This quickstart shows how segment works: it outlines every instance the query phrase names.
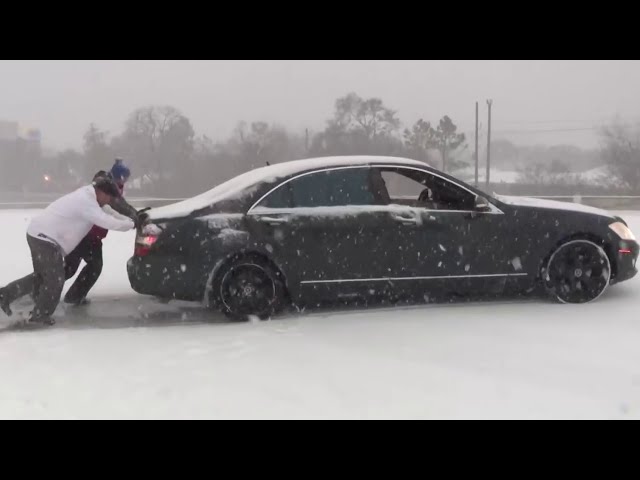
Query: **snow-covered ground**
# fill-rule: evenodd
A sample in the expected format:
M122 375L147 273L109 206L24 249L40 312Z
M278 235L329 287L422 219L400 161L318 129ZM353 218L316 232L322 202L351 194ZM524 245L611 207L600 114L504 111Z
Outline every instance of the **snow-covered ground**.
M640 418L640 280L635 279L614 287L592 305L558 305L541 300L481 302L344 312L323 311L258 323L232 324L192 304L175 302L165 305L130 291L125 264L133 249L133 235L111 232L105 242L105 267L89 307L59 309L57 325L47 330L0 333L0 418ZM0 211L0 223L3 227L0 260L0 285L31 271L24 233L31 211ZM621 212L636 232L640 232L640 212ZM9 322L0 312L0 327Z

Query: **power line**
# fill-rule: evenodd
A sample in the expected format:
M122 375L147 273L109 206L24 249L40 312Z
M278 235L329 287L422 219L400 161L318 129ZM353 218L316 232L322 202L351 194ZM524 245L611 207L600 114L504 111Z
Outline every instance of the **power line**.
M601 124L587 126L573 127L541 128L520 128L501 130L494 130L494 133L523 133L556 132L579 131L597 130L606 125L603 123ZM501 126L510 125L508 124L526 123L524 122L517 122L502 121L498 122L493 122ZM570 123L568 122L560 122L532 121L531 124L562 123ZM630 122L618 122L620 125L629 127L636 125ZM471 131L471 128L464 129Z
M493 133L497 133L506 134L504 133L513 134L541 133L550 132L558 132L581 131L591 131L600 129L602 127L582 127L578 128L568 128L546 129L539 129L517 130L498 130Z
M579 120L524 120L520 121L514 120L503 120L499 123L504 124L520 124L524 125L531 124L581 124L606 123L609 121L605 119L601 120L588 120L583 119Z

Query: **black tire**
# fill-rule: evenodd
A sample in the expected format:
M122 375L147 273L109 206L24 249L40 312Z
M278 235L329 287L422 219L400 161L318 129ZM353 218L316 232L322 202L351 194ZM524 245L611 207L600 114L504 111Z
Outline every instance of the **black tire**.
M243 256L222 267L213 280L210 293L210 305L220 310L229 318L236 321L246 321L254 317L265 320L270 318L282 309L286 297L284 283L279 272L274 269L266 259L255 256Z
M573 240L563 244L552 253L543 271L543 282L549 294L558 301L562 303L587 303L598 299L608 288L611 278L611 266L610 261L604 249L595 243L587 240Z

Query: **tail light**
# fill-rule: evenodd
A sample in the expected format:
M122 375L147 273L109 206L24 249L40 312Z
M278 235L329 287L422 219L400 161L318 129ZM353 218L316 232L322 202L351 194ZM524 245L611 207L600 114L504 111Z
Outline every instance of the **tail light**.
M158 238L158 235L141 235L136 238L134 253L135 256L146 256L149 252L153 244L155 244Z

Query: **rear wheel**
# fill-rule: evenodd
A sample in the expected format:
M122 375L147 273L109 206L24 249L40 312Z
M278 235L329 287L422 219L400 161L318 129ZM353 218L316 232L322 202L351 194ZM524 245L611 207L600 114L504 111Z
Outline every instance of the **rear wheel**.
M285 297L284 292L284 285L279 273L264 259L257 257L245 257L237 260L221 270L216 277L211 292L216 298L215 305L232 320L244 321L256 316L262 320L269 318L281 309Z
M561 245L551 256L543 273L543 279L548 292L559 301L563 303L585 303L595 300L600 297L609 286L611 275L611 265L608 256L600 246L588 240L574 240Z

